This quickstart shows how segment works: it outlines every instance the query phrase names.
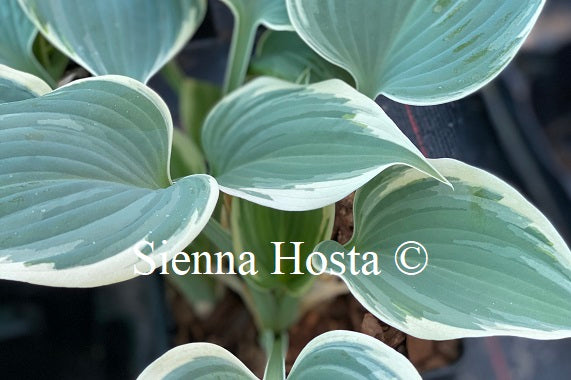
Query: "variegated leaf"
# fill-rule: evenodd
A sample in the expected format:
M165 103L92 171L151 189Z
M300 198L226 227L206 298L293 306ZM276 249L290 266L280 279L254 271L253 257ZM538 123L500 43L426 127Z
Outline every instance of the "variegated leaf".
M381 94L403 103L422 105L443 103L461 98L479 89L499 74L514 56L533 26L544 4L545 0L481 0L477 1L455 0L324 0L320 1L286 0L291 21L296 30L307 43L326 59L344 68L353 75L360 91L373 98Z
M160 379L179 380L185 379L200 380L219 380L223 379L234 380L258 380L256 376L238 359L233 355L222 347L209 343L191 343L173 348L152 363L139 375L138 380L156 380Z
M288 376L288 380L320 380L337 379L350 380L373 379L387 379L420 380L420 376L414 367L404 356L373 337L355 332L338 330L325 333L310 341L297 358Z
M89 1L63 0L19 0L22 6L30 18L49 41L67 55L94 75L117 74L128 76L146 82L186 44L202 21L206 10L206 0L105 0Z
M0 105L0 251L0 278L53 286L82 287L103 285L135 277L135 270L149 272L151 262L160 267L162 255L167 261L190 243L207 222L217 200L217 185L211 177L204 175L184 177L172 185L168 169L173 126L167 107L157 95L139 82L125 77L109 76L98 79L80 80L45 95ZM153 250L147 243L154 244Z
M357 192L354 207L355 228L354 237L343 247L331 241L322 243L315 249L322 252L346 251L354 247L360 253L371 251L380 254L381 275L352 274L348 270L342 277L358 300L381 320L409 334L423 339L447 339L472 336L511 335L541 339L571 337L571 252L559 234L545 217L512 187L487 172L451 159L440 159L430 161L454 186L454 190L417 171L400 166L387 170ZM358 270L364 262L361 255L355 263Z
M40 96L51 91L50 86L37 77L28 73L16 70L4 65L0 65L0 104L5 103L33 98Z
M17 0L3 0L0 9L0 64L38 76L50 82L50 84L55 85L53 81L42 66L38 62L34 56L32 49L33 43L38 31L21 8Z
M319 208L338 201L367 182L383 170L396 164L406 164L444 180L388 117L377 104L341 81L333 80L307 86L299 85L272 78L260 78L250 83L221 101L211 112L205 123L202 138L203 147L212 171L225 192L265 206L288 211L299 211Z
M324 380L334 378L340 378L349 380L368 379L394 379L421 380L420 376L414 367L405 357L378 340L366 335L349 331L332 331L321 335L309 342L297 358L288 376L288 380ZM220 379L245 380L254 380L258 379L235 356L221 347L208 343L192 343L172 349L148 366L138 378L139 380L171 379L216 380ZM274 377L267 377L268 380L274 380Z

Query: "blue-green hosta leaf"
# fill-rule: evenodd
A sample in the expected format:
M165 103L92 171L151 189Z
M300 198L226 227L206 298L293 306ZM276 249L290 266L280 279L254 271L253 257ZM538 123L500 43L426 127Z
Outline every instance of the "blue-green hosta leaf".
M259 78L224 99L214 108L205 123L202 139L204 150L213 173L226 193L266 206L287 211L297 211L319 208L338 201L358 188L386 168L399 163L409 165L436 177L442 178L382 110L378 105L340 80L332 80L307 86L299 85L272 78Z
M5 103L33 98L40 96L51 91L51 89L45 82L33 75L13 69L7 66L0 64L0 104Z
M325 58L349 71L354 77L360 91L373 98L381 93L397 101L418 105L445 103L466 96L489 82L506 66L516 53L530 31L542 8L545 0L509 0L505 1L489 0L474 1L458 0L328 0L318 1L286 0L291 21L296 30L307 43Z
M281 211L262 206L240 199L235 199L232 204L232 223L234 247L234 252L252 251L256 258L256 268L258 272L255 276L250 276L256 283L265 288L281 288L293 292L298 292L306 287L314 277L306 271L305 263L308 256L317 243L331 237L335 212L334 204L318 210L295 212ZM299 269L303 274L289 274L296 271L293 260L282 260L280 268L283 275L271 273L276 270L274 253L276 248L271 242L284 242L280 247L281 257L294 257L294 246L289 242L301 242L305 243L299 246Z
M46 95L16 102L0 104L0 253L0 278L53 286L82 287L103 285L135 277L135 264L139 272L148 272L150 265L135 254L137 248L159 266L162 254L168 259L188 245L207 222L216 202L218 193L215 181L207 175L188 176L171 185L168 169L173 125L167 107L156 94L139 82L125 77L110 76L74 82ZM140 245L146 241L154 244L154 250Z
M30 22L18 3L18 0L3 0L0 9L0 64L6 65L18 70L37 75L47 80L51 81L51 79L35 58L32 51L32 45L37 33L36 27Z
M403 356L378 340L363 334L347 331L332 331L316 337L304 348L295 362L287 380L324 380L335 378L351 380L372 379L392 379L421 380L420 376L411 363ZM257 380L256 376L236 357L221 347L208 343L191 343L172 349L156 360L141 373L137 380L167 379L172 380L186 379L201 380Z
M176 380L180 379L205 380L258 380L256 376L238 359L232 354L223 348L219 346L209 343L191 343L173 348L152 363L139 375L138 380L156 380L161 379Z
M341 79L348 83L352 83L352 78L346 71L330 63L317 54L299 37L297 33L284 31L283 32L267 30L258 42L255 56L251 63L251 73L272 76L294 82L302 83L306 80L312 83L335 78Z
M412 364L402 355L375 338L355 332L338 330L329 332L321 335L312 340L302 351L296 360L289 374L288 380L321 380L336 379L351 380L374 379L401 379L411 380L422 379Z
M342 277L360 302L379 318L407 333L424 339L446 339L469 336L510 335L545 339L571 337L571 252L549 221L514 189L491 174L451 159L432 160L433 165L453 184L454 190L414 170L398 167L387 170L357 192L354 205L355 233L345 250L355 247L360 254L369 251L380 253L381 275L369 275L345 273ZM323 242L316 250L329 253L344 250L338 243ZM423 245L425 252L418 246L396 252L400 244L413 240ZM403 274L420 271L424 267L423 271L416 275ZM357 263L358 270L363 262L359 259Z
M19 0L30 18L50 42L71 58L95 75L116 74L125 75L146 82L185 45L202 21L206 10L206 0L121 0L103 0L80 2L73 0Z

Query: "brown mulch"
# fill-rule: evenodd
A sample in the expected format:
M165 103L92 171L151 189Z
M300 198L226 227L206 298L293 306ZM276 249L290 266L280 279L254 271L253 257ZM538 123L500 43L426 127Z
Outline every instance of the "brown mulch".
M353 202L355 193L353 193L335 204L335 218L332 236L332 239L342 244L344 244L349 241L353 234Z

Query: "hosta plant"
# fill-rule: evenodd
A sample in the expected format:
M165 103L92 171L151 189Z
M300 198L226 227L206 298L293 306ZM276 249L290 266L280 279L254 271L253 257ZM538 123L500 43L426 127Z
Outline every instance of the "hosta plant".
M468 1L456 0L222 0L236 17L224 84L221 88L182 76L172 61L164 72L179 94L183 129L175 129L167 105L146 83L187 43L205 16L206 0L95 0L3 0L0 13L0 278L51 286L90 287L124 281L157 268L183 289L192 302L200 300L216 280L223 282L241 295L255 319L268 356L265 379L284 379L288 332L315 286L316 273L330 273L341 277L352 294L375 316L410 335L427 339L504 335L546 339L571 337L571 252L547 218L512 187L490 173L452 159L427 159L374 101L381 94L399 102L415 105L443 104L473 93L498 75L517 52L541 11L543 0ZM376 339L352 332L334 330L311 341L297 359L287 379L354 378L420 378L405 358ZM193 342L170 351L146 368L140 378L256 378L239 360L219 346ZM355 234L345 245L330 240L335 203L355 191ZM90 72L94 76L58 87L64 55ZM181 252L230 252L216 265ZM407 254L396 256L410 241L423 243ZM267 28L254 51L256 33L261 26ZM45 48L43 57L34 53L34 40ZM217 275L228 261L231 273ZM276 270L276 251L284 258Z

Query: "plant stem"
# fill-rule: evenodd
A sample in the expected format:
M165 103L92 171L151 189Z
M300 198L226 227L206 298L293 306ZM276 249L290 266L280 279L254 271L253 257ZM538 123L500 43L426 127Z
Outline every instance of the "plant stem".
M232 252L233 248L232 238L230 233L217 221L213 218L212 217L204 228L202 232L208 239L222 251L227 252Z
M177 288L192 307L194 311L200 318L204 319L210 316L221 296L221 284L212 276L188 274L184 276L180 276L171 272L166 278Z
M299 315L300 305L300 298L292 296L281 290L270 290L262 289L245 278L248 292L251 297L250 303L253 308L251 311L259 321L259 327L260 331L270 330L276 333L287 330L297 319Z
M226 70L223 92L224 95L236 89L242 85L245 79L249 62L251 56L256 32L258 25L257 21L247 12L242 12L238 9L233 10L235 23L234 26L232 40Z
M262 336L264 341L268 360L263 379L266 380L285 380L285 357L287 352L288 340L287 332L283 332L276 334L272 331L265 331Z
M173 59L162 68L161 74L167 83L171 88L174 91L178 94L180 92L183 82L186 77L183 71L174 59Z

